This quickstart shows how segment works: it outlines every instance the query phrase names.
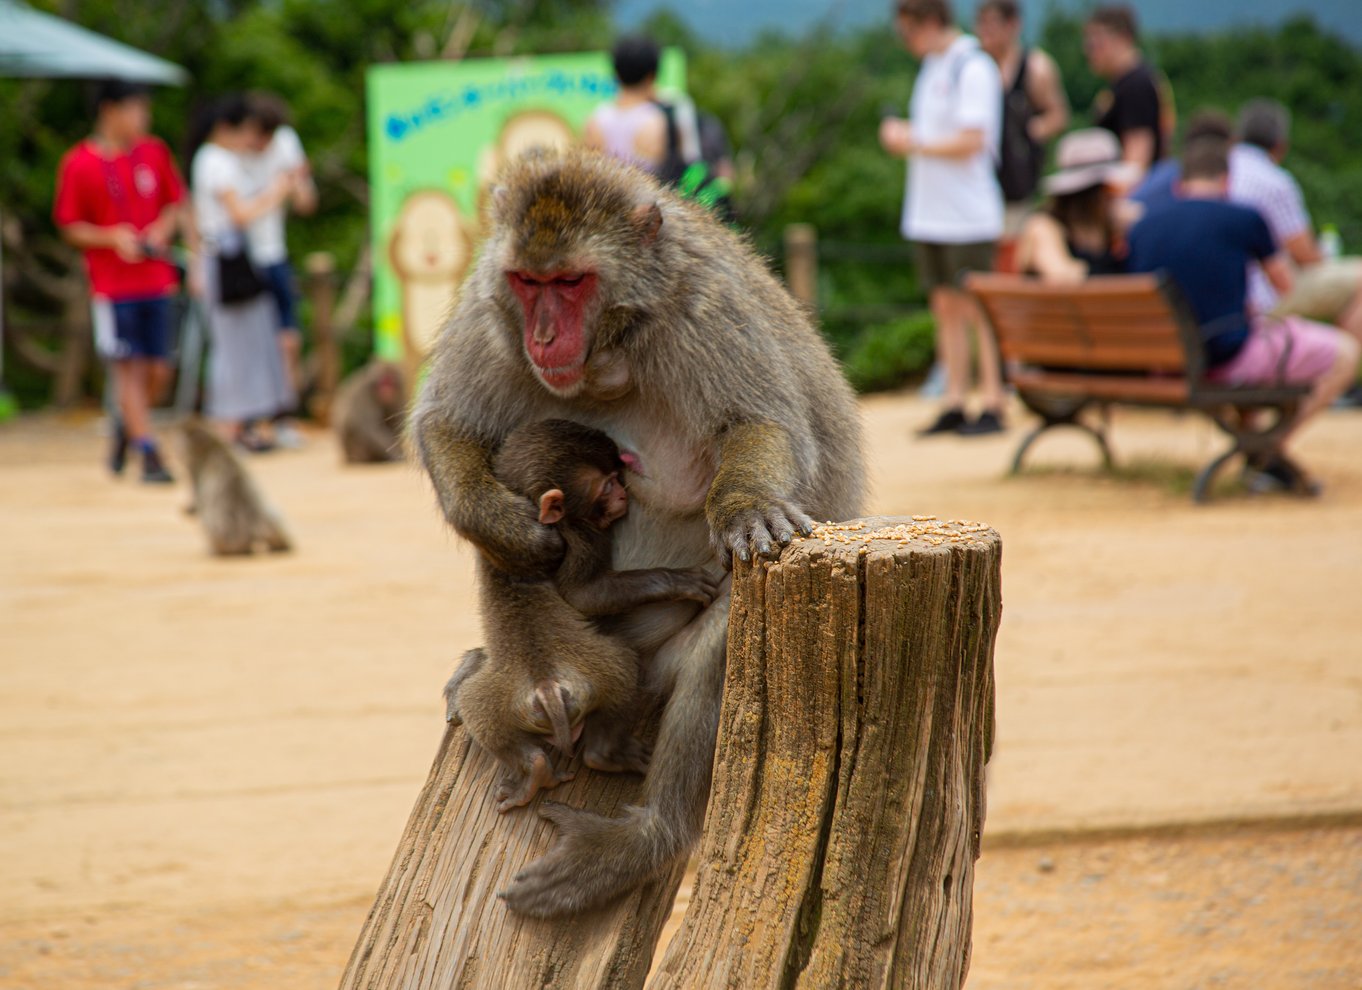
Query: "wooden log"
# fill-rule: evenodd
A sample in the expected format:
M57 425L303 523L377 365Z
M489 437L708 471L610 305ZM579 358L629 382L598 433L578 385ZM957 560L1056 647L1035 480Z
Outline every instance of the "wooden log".
M788 224L784 232L785 273L788 288L792 295L807 306L810 311L817 311L818 250L816 229L813 225L805 223Z
M449 728L342 978L340 990L538 990L542 988L634 990L643 986L651 958L684 871L684 863L610 907L563 921L532 920L509 912L496 895L522 867L549 849L553 827L534 814L535 805L498 815L491 793L498 771L492 758L470 741L463 728ZM636 798L641 778L631 775L601 774L579 768L575 780L550 792L546 798L612 815Z
M973 875L984 818L984 773L993 735L993 646L1000 615L1000 540L988 527L923 519L870 519L820 530L784 551L778 562L735 567L725 692L712 791L692 902L648 989L758 988L960 988L968 971Z
M323 425L328 424L332 404L340 377L340 362L339 345L334 332L333 317L336 287L335 258L328 251L311 252L304 258L305 290L311 302L313 347L317 372L316 387L309 406L309 414Z

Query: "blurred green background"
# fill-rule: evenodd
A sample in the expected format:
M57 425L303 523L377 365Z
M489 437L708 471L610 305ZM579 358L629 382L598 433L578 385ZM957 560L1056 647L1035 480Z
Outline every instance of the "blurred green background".
M759 248L779 266L782 231L789 222L812 223L820 238L819 300L825 331L859 389L892 388L919 375L931 359L931 326L898 227L905 165L882 154L875 135L881 113L906 106L915 69L891 28L887 3L883 24L835 31L819 25L801 36L766 33L722 48L697 36L674 13L654 12L642 25L659 41L686 49L692 97L724 122L735 151L739 218ZM466 5L428 0L239 0L170 4L139 0L36 0L35 5L183 65L194 77L190 86L156 93L154 130L179 150L193 108L218 93L237 89L272 89L287 98L314 166L322 200L316 217L291 223L289 237L295 264L308 252L326 249L336 256L343 298L362 290L368 212L364 72L375 63L447 57L598 50L610 46L616 33L611 4L597 0L492 0ZM1180 122L1206 106L1233 112L1249 97L1273 96L1294 110L1293 148L1285 164L1299 179L1315 224L1334 223L1349 254L1362 249L1362 51L1304 16L1276 26L1147 36L1143 48L1173 84ZM0 80L0 218L4 233L6 310L11 322L51 329L33 339L57 342L74 311L81 277L75 254L59 242L49 214L58 158L89 129L88 87L74 81ZM1058 61L1080 127L1099 85L1081 56L1081 14L1053 7L1032 34ZM6 345L5 381L26 406L49 401L53 378ZM351 307L343 328L347 366L360 362L372 346L368 304ZM96 395L94 366L80 391Z

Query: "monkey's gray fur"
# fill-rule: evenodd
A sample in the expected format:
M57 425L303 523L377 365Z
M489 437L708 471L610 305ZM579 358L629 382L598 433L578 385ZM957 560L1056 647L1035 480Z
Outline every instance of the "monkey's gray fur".
M226 443L199 419L190 419L180 425L183 455L190 477L192 489L191 511L198 516L208 537L211 551L218 555L240 555L252 553L257 544L263 544L272 552L290 551L292 544L279 514L264 498L244 465Z
M562 553L559 534L539 524L528 501L509 492L491 475L491 455L504 437L519 424L557 416L599 427L640 458L641 475L631 484L632 512L614 529L615 568L684 567L772 553L817 519L846 519L860 514L864 474L861 432L855 400L820 333L749 246L701 207L679 199L642 172L588 152L527 155L507 168L489 204L488 238L434 352L432 368L413 411L411 431L449 523L506 572L535 572ZM686 852L699 834L708 793L723 681L728 606L727 581L713 604L696 614L682 605L648 606L632 614L632 638L650 659L652 688L669 693L640 804L618 820L550 803L540 812L560 827L557 845L519 874L504 896L513 909L541 917L599 905L643 881ZM559 273L592 273L596 293L582 307L582 378L570 387L551 387L530 348L552 346L554 328L532 322L507 273L534 275L518 284L522 293Z

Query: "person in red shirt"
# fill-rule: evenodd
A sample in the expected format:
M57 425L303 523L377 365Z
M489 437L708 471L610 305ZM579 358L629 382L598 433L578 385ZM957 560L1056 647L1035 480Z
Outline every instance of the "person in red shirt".
M97 348L111 363L121 421L116 429L110 465L114 473L121 473L129 445L136 446L143 458L143 481L167 483L173 480L159 455L151 429L150 406L167 388L171 371L168 359L173 295L179 274L164 258L183 216L184 186L167 145L149 134L150 96L146 87L115 80L101 84L96 99L96 117L92 135L67 152L59 167L53 217L65 240L84 252L91 286Z

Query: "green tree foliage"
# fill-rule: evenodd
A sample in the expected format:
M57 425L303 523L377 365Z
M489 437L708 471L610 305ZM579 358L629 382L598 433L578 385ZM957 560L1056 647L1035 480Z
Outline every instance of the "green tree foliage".
M819 28L800 40L767 35L736 51L704 45L673 15L662 13L646 26L661 42L683 45L690 58L690 89L698 104L723 120L736 153L738 213L759 248L778 262L783 228L795 220L816 225L823 249L819 289L826 330L863 387L884 387L913 372L928 359L920 317L899 318L925 306L898 230L905 166L879 150L876 128L885 112L904 114L915 70L890 25L851 33ZM193 109L226 90L269 89L287 98L316 170L322 203L317 217L291 227L294 253L325 249L335 253L342 273L356 264L368 239L364 73L371 64L405 60L608 48L613 38L608 0L478 0L466 5L440 0L216 0L212 3L153 3L146 0L29 0L36 5L186 66L193 85L156 93L154 130L180 150ZM1182 119L1203 106L1233 110L1253 95L1278 98L1295 110L1293 151L1285 164L1299 177L1315 222L1337 224L1351 253L1362 248L1362 54L1304 18L1275 30L1245 29L1211 36L1151 38L1147 53L1171 80ZM77 277L74 254L61 248L49 218L57 159L90 127L86 86L70 81L0 79L0 205L7 231L6 305L23 318L58 312L52 281ZM1055 10L1045 24L1041 43L1057 58L1080 127L1101 84L1088 70L1082 55L1081 20Z

